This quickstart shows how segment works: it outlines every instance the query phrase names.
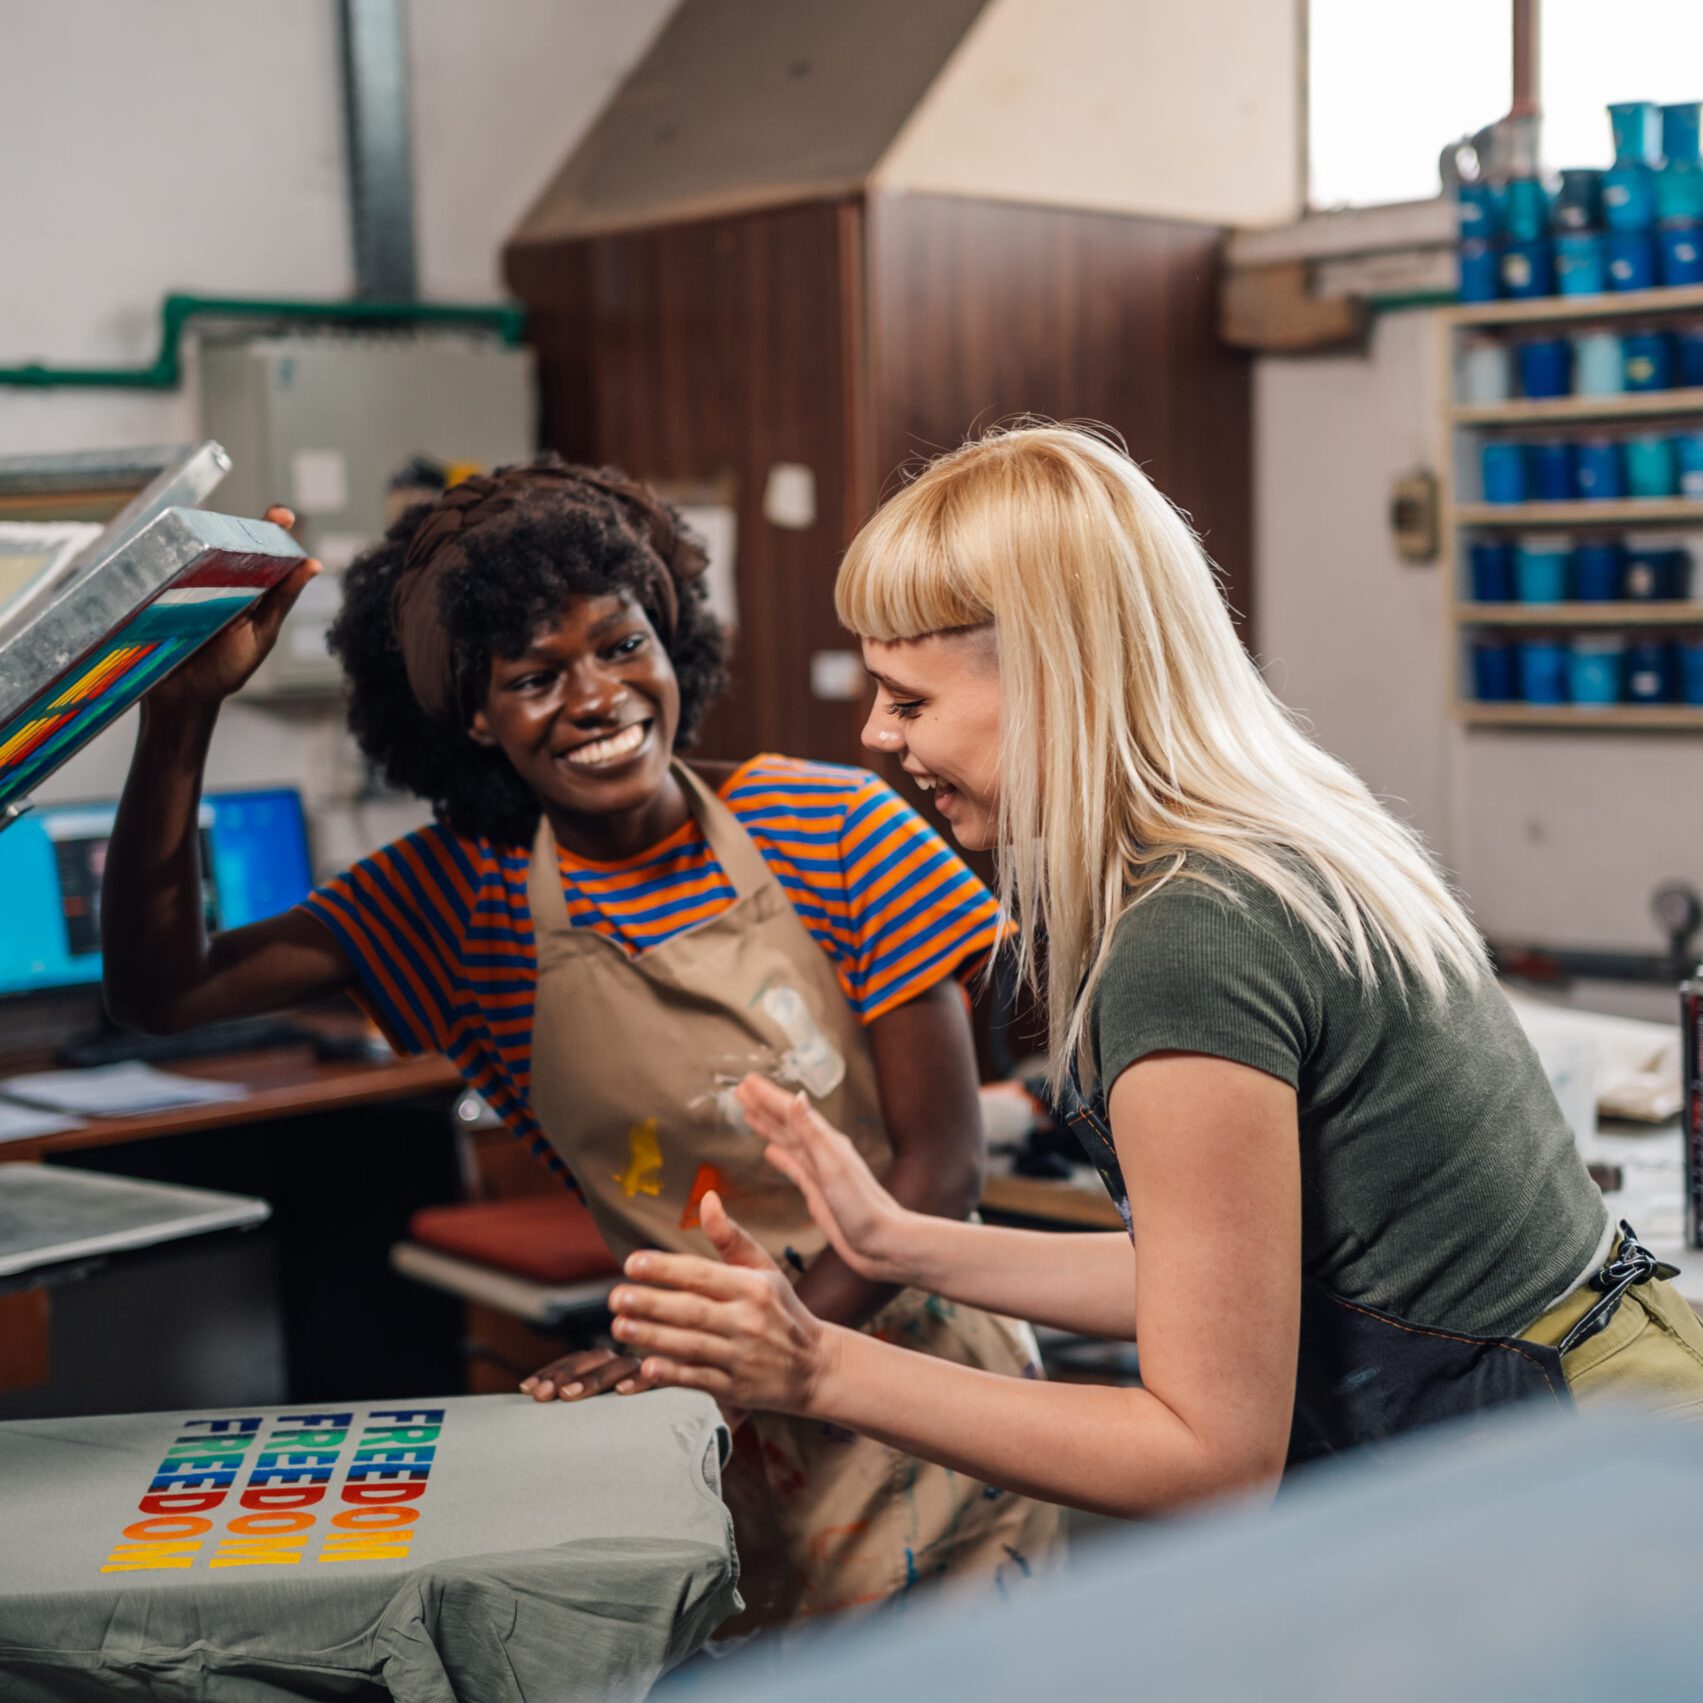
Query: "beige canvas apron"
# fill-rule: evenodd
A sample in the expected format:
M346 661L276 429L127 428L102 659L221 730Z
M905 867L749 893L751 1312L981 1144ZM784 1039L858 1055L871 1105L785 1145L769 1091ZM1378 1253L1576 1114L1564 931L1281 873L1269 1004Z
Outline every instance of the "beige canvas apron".
M690 807L737 897L724 912L633 957L611 938L569 922L552 826L542 821L528 876L538 967L530 1090L534 1113L580 1184L602 1234L621 1258L641 1245L715 1256L698 1225L698 1202L711 1186L784 1269L799 1273L826 1243L790 1184L763 1161L762 1142L745 1127L728 1092L751 1069L808 1090L825 1117L849 1135L878 1176L891 1164L868 1041L829 963L733 813L693 772L674 765ZM739 1431L726 1489L739 1538L747 1624L763 1624L883 1601L944 1574L1008 1586L1049 1565L1059 1551L1059 1509L1013 1496L835 1427L773 1414L754 1414ZM1033 1375L1035 1356L1028 1327L905 1290L864 1328L905 1347L1005 1375Z

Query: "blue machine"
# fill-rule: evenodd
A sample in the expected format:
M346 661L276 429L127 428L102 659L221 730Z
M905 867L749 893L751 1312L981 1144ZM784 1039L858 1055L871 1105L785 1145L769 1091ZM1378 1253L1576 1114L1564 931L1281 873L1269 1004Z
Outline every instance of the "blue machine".
M0 838L0 895L4 895L5 925L0 930L0 997L31 994L98 982L101 974L99 904L101 879L117 804L109 802L44 806L16 821ZM301 798L292 788L207 794L201 802L199 824L204 906L208 929L235 927L279 913L305 898L313 881Z

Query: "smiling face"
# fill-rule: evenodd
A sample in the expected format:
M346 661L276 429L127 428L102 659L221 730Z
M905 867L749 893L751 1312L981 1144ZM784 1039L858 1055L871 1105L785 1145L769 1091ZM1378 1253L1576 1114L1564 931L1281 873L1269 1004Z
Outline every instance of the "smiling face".
M865 667L877 683L877 696L861 737L869 749L899 757L902 766L930 795L960 845L973 850L991 848L996 842L1000 743L1000 681L997 647L992 626L889 643L866 638L861 642Z
M468 728L475 743L499 749L538 798L562 842L590 856L620 856L670 832L680 803L668 770L680 717L680 691L670 659L643 610L629 594L619 593L572 599L553 620L537 630L520 656L493 658L487 691Z

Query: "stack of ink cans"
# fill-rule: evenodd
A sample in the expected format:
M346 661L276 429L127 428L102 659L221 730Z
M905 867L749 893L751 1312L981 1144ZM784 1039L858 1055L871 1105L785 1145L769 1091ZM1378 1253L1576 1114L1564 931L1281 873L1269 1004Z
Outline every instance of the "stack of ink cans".
M1703 156L1700 152L1703 103L1632 101L1608 107L1615 154L1613 167L1562 170L1558 186L1537 167L1534 130L1515 131L1508 160L1493 162L1491 175L1458 186L1460 299L1467 302L1623 291L1703 283Z

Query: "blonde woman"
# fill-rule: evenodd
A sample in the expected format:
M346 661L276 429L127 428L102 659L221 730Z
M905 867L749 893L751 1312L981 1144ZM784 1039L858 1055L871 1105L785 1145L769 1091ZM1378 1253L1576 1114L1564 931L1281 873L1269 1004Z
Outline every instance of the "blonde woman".
M699 1387L732 1404L807 1414L1038 1497L1133 1516L1277 1480L1286 1464L1508 1400L1550 1405L1618 1393L1673 1412L1703 1413L1703 1329L1628 1228L1613 1226L1466 914L1413 834L1295 726L1239 644L1209 565L1187 524L1121 451L1089 432L1047 426L996 434L937 461L871 520L847 553L836 598L879 688L865 742L901 757L965 847L995 847L1024 975L1047 996L1053 1077L1130 1233L1063 1237L923 1218L888 1198L847 1141L801 1100L752 1077L740 1089L747 1116L847 1262L863 1274L1071 1329L1138 1340L1140 1389L1028 1383L933 1361L814 1320L716 1201L703 1214L724 1263L640 1252L615 1298L618 1332L653 1381Z

